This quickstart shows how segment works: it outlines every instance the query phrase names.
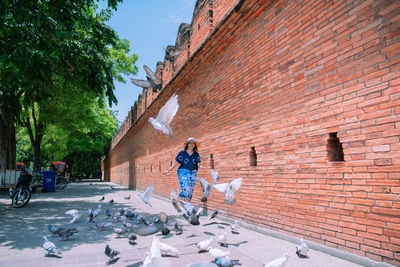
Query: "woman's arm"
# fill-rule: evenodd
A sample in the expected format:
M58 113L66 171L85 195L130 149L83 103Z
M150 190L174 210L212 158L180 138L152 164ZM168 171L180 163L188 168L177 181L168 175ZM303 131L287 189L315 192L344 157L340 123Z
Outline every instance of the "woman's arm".
M166 174L170 172L177 164L180 164L175 160L174 159L172 166L163 173Z

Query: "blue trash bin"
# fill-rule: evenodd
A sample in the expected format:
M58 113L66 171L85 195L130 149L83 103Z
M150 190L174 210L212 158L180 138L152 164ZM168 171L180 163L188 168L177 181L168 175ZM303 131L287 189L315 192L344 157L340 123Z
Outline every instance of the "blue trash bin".
M54 171L42 171L43 177L43 187L46 192L55 192L55 187L56 173L58 172Z

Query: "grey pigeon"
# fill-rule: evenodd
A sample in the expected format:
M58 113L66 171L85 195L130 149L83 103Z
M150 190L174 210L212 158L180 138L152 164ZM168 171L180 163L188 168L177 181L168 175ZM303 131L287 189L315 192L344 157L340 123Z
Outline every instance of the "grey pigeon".
M109 202L110 204L114 203L114 200L112 198Z
M131 199L130 198L130 195L124 198L127 200Z
M299 257L303 257L304 258L308 257L308 253L309 249L308 245L305 243L303 239L300 239L300 246L296 247L296 253Z
M129 243L130 242L134 242L137 238L137 237L134 233L130 233L128 236Z
M161 222L158 218L159 217L154 217L153 219L153 223L147 226L136 231L136 235L137 234L141 236L146 236L154 234L160 231L161 231L163 235L166 235L171 231L166 227L165 223Z
M118 236L119 237L127 232L126 231L126 230L121 228L115 227L114 225L114 231Z
M240 265L242 264L238 261L240 260L233 260L228 257L218 257L214 259L214 262L220 267L232 267L236 265Z
M169 138L173 138L173 133L171 127L170 129L170 124L174 118L177 112L179 107L178 101L178 97L175 93L159 111L158 115L157 115L156 119L155 119L151 117L150 116L149 121L153 126L154 128L169 136Z
M157 91L161 90L161 83L158 83L158 81L154 73L148 66L144 65L143 67L147 75L146 74L146 79L148 80L140 80L132 78L130 79L132 83L136 85L145 89L149 88L153 88L153 92L157 92Z
M53 234L58 234L58 232L65 230L65 228L61 228L56 226L50 225L48 225L48 230Z
M96 217L100 214L102 210L101 211L102 206L100 203L97 208L93 211L90 209L88 209L89 218L89 222L95 222Z
M237 201L234 198L234 196L235 192L239 189L242 184L242 178L238 178L228 183L214 184L211 186L215 189L225 194L225 198L224 203L229 204L233 204Z
M96 227L100 229L102 231L106 228L114 225L112 223L98 222L100 223L96 223Z
M202 198L201 201L202 202L206 202L210 192L211 186L209 182L202 177L198 177L200 178L198 179L202 187L204 193Z
M113 258L120 254L120 252L116 250L111 249L107 243L106 245L104 254L109 257L109 259L107 263L109 263L113 260L115 259Z
M183 227L176 222L174 226L175 234L177 235L181 235L183 231Z
M143 201L144 202L150 206L151 207L152 207L150 203L149 202L151 196L154 189L154 185L150 185L152 186L148 186L143 193L144 194L139 194L139 196Z
M181 51L176 51L176 47L174 46L170 46L169 44L165 50L164 48L165 52L165 58L170 61L175 61L176 57L180 54L181 54Z
M105 214L107 217L112 217L113 214L108 210L110 209L106 209Z
M264 267L283 267L287 262L289 257L288 253L286 253L281 257L276 259L269 262L265 264L264 263Z
M62 231L60 231L57 233L61 238L62 236L62 241L68 240L72 235L79 232L79 230L75 229L71 229L69 228Z
M173 206L177 211L178 212L182 212L182 211L179 207L177 203L178 203L178 199L179 189L177 188L178 193L173 189L172 189L170 194L171 200Z
M43 242L44 240L43 247L47 252L47 255L54 254L62 254L60 250L58 250L54 243L48 240L46 236L43 236Z
M139 215L136 217L136 224L140 224L142 223L146 225L150 225L149 224L145 219L143 216Z
M51 242L46 238L48 237L43 236L43 248L47 251L47 255L54 254L62 254L60 250L55 246L53 242Z
M218 209L216 210L211 214L210 219L211 220L212 219L216 219L217 215L219 214L219 210Z

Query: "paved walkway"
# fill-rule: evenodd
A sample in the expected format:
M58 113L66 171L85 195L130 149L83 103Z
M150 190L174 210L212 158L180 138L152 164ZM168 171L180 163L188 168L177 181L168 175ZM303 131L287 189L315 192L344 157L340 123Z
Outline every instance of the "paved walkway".
M168 236L163 236L159 233L162 241L178 248L179 253L164 258L174 267L189 266L194 263L205 262L210 262L212 258L209 253L198 253L194 244L205 239L212 237L216 239L219 234L228 232L228 249L233 259L239 259L243 266L263 266L263 264L288 252L290 257L286 267L303 266L344 267L362 266L315 250L311 250L308 258L299 258L295 253L296 244L272 237L241 227L238 234L232 234L228 223L219 219L214 223L207 217L200 217L201 226L193 226L188 224L166 199L152 197L150 201L153 207L146 206L137 195L141 192L131 190L111 183L78 183L68 185L67 190L50 193L34 193L31 200L25 208L15 209L10 206L11 201L4 191L0 193L0 266L105 266L108 259L104 254L104 249L107 242L111 248L121 251L120 258L111 266L141 266L143 256L149 249L153 236L138 237L136 244L130 245L126 237L117 238L112 229L101 231L92 223L88 223L87 210L96 208L99 203L99 199L104 195L103 210L97 221L110 221L105 215L106 208L115 213L122 208L129 208L143 215L146 219L150 220L162 210L169 215L169 225L173 226L175 221L183 223L184 231L182 235L175 235L173 230ZM48 224L64 227L78 228L80 232L66 241L60 241L60 237L50 234L47 228ZM45 257L42 238L45 234L62 252L61 258L51 257ZM70 216L63 214L70 209L77 209L84 212L80 222L72 225L69 224ZM219 247L216 241L213 241L212 247ZM122 222L115 222L116 225L122 226ZM114 204L107 203L114 198ZM129 201L124 198L130 196ZM111 184L115 189L111 190Z

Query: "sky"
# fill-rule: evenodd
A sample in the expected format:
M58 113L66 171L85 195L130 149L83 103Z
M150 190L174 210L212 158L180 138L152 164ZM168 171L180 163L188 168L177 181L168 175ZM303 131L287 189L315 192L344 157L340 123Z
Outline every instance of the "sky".
M175 45L176 38L179 26L182 22L190 24L196 0L153 0L149 1L137 0L124 0L113 13L112 18L106 23L116 31L121 39L129 39L131 50L130 54L135 53L139 57L136 63L138 71L134 78L146 80L145 73L143 69L143 65L148 65L154 72L157 61L163 61L165 54L164 48L168 45ZM112 110L118 111L117 117L120 122L124 120L138 96L142 92L142 88L136 86L129 81L130 77L126 77L126 84L115 81L115 94L118 100L118 104L111 107ZM100 2L99 7L101 8L106 6L105 2Z

